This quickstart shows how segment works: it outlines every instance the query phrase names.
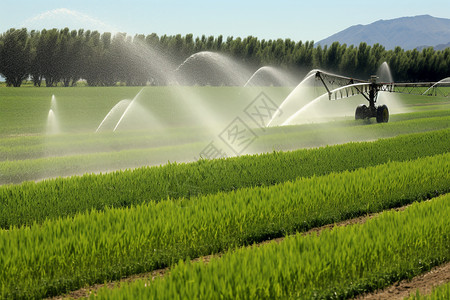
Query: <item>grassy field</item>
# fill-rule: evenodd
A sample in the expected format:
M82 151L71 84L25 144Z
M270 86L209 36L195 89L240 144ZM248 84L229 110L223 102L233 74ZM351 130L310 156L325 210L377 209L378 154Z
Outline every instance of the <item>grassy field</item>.
M0 131L3 136L45 134L48 112L51 107L51 99L54 94L57 105L55 113L59 120L61 132L65 133L84 132L94 132L112 107L120 101L126 99L132 99L142 90L138 102L166 127L198 127L199 123L197 119L201 113L208 113L215 116L203 115L205 119L216 117L225 118L233 117L251 101L260 91L268 91L273 101L281 102L291 89L283 88L253 88L205 87L115 87L105 88L101 87L61 88L30 88L21 89L1 88L0 93L2 108L0 123ZM141 130L152 123L141 122L136 129ZM142 116L138 113L134 113L131 119ZM128 123L134 123L129 119ZM148 130L154 129L149 126Z
M61 133L93 133L113 106L123 99L132 99L141 91L142 87L120 87L38 88L29 87L20 89L6 88L0 88L0 103L2 108L0 122L0 136L5 137L29 135L42 135L46 133L47 119L53 94L55 96L57 107L55 113L59 121ZM204 113L203 119L220 119L210 123L215 125L221 121L229 122L237 116L246 117L239 115L245 107L263 91L275 104L280 105L292 88L261 88L215 87L146 87L142 91L137 102L154 115L157 120L166 128L181 127L197 128L204 124L197 119ZM395 95L394 99L402 104L403 112L420 110L449 109L449 102L448 98L398 94L388 94ZM333 109L339 107L339 103L351 102L358 103L366 103L362 97L357 96L343 101L324 102L324 115L327 106ZM345 114L353 116L356 105L352 105ZM143 122L136 128L153 130L156 128L145 128L147 124ZM141 117L137 114L130 117ZM284 112L288 114L294 112Z
M116 208L99 211L92 210L77 214L72 218L47 220L40 224L0 231L0 245L3 250L0 257L4 267L0 272L3 293L8 297L39 297L53 295L90 284L116 279L133 274L172 265L179 260L211 254L260 241L285 235L361 215L426 199L434 195L448 192L450 153L401 162L395 162L359 169L352 172L331 173L320 177L302 178L267 187L241 188L234 192L211 194L189 199L154 201L126 208ZM435 255L442 260L448 260L448 243L438 237L435 243L442 242L443 249ZM84 200L73 198L73 206ZM438 228L445 227L448 221L441 225L435 224Z
M355 105L366 100L359 97L349 100L323 102L319 107L324 116L335 110L342 111L342 115L332 117L328 122L260 129L245 111L262 92L278 107L292 90L288 88L186 87L118 87L38 88L28 87L23 89L0 88L0 104L2 108L0 120L0 184L17 183L28 180L41 180L47 178L103 172L143 166L164 164L169 161L188 162L204 157L204 150L211 142L226 156L260 153L283 150L291 150L375 139L403 134L449 128L449 103L446 98L405 95L393 97L393 110L400 114L393 114L389 124L376 124L375 120L354 122L353 117ZM254 138L248 146L237 150L226 143L223 138L231 131L236 117L251 130ZM117 103L129 103L135 100L128 110ZM53 110L55 120L49 120L49 109ZM390 98L383 96L382 100L388 103ZM286 116L294 111L283 111ZM112 132L118 123L117 131ZM110 111L109 117L102 123Z
M250 247L227 253L221 258L214 258L207 264L202 262L190 263L181 262L162 278L140 280L113 290L105 288L89 299L116 299L137 298L170 299L220 298L227 299L275 299L279 298L322 299L350 299L362 293L380 288L402 279L407 279L449 259L449 244L448 227L450 223L444 212L450 213L450 196L446 195L424 203L415 204L401 212L385 212L364 224L342 227L326 230L319 235L313 234L303 236L299 234L288 238L279 243L272 243L256 247ZM411 299L448 299L449 289L447 284L435 290L429 298L417 296Z
M123 171L100 175L87 175L79 177L0 187L0 209L3 213L0 217L0 228L8 228L12 226L30 225L36 222L41 223L46 219L55 219L61 216L71 216L93 208L100 210L109 207L119 207L136 205L149 201L159 202L168 198L174 199L187 198L219 192L227 192L242 188L256 186L268 186L293 180L299 177L307 177L323 175L330 173L377 165L391 161L402 161L446 153L449 149L450 129L405 135L373 142L355 143L312 149L303 149L289 152L262 154L256 157L243 156L224 160L203 160L195 163L183 164L170 164L160 167L143 168L132 171ZM371 153L378 153L377 157Z
M433 266L450 260L448 215L450 104L448 98L402 95L393 98L390 123L377 124L375 120L353 120L354 108L361 98L321 103L310 115L321 114L328 117L311 123L261 129L255 115L246 113L262 95L277 107L290 92L288 88L187 87L35 88L29 87L18 89L0 87L0 209L0 298L37 298L62 294L86 286L164 267L173 268L166 280L142 281L120 289L100 291L99 298L125 298L154 296L160 298L334 297L345 298L376 289L427 270ZM257 248L235 248L367 214L426 200L402 212L385 213L372 222L314 236L294 236L283 243ZM209 265L178 262L219 252L228 254ZM199 159L210 142L230 157L215 160ZM233 138L241 143L229 142L240 121L251 135ZM111 173L38 180L107 171ZM109 118L97 129L110 111Z

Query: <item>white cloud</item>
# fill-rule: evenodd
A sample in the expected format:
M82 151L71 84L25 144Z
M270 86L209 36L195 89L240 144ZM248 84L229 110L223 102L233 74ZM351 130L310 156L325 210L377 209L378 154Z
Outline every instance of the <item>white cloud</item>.
M108 24L81 12L64 8L58 8L40 14L26 20L21 26L30 29L42 29L61 28L68 27L71 29L81 29L79 28L97 30L103 32L119 32L115 27Z

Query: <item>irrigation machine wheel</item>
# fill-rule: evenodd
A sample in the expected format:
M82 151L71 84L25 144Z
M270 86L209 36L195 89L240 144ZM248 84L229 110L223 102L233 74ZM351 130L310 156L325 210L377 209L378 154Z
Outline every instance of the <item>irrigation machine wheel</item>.
M378 123L387 123L389 119L389 111L386 105L382 105L377 107L376 119Z
M366 118L367 106L363 104L361 104L357 106L355 113L355 120L362 119Z

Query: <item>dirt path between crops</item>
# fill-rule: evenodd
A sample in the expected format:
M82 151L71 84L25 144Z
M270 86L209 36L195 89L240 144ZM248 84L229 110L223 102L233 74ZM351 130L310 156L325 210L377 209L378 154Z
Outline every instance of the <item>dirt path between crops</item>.
M410 280L404 280L396 283L388 288L369 294L360 296L354 299L361 300L367 300L402 299L416 293L417 289L423 295L430 294L433 287L450 282L450 262L434 268L430 271L420 275Z
M385 290L357 298L358 299L393 299L402 292L406 292L405 296L409 296L409 291L414 291L418 288L426 293L434 286L449 280L450 276L450 263L434 269L428 273L419 276L408 282L400 282ZM87 297L93 293L104 287L112 288L118 285L131 282L142 279L145 279L161 277L170 271L170 267L149 272L133 275L122 279L104 284L97 284L90 286L62 295L47 299L78 299L83 297ZM303 233L303 235L312 234L319 234L322 230L331 229L336 226L345 226L364 223L368 220L380 214L381 213L374 213L356 218L315 228ZM207 263L213 258L223 256L220 252L219 254L210 255L192 260L192 262L201 261ZM247 247L258 247L262 245L274 242L280 242L284 240L284 236L276 239L264 241L258 244L252 245ZM410 205L408 205L402 207L391 209L397 211L402 211ZM427 275L430 273L434 274L434 276ZM421 276L426 279L420 280ZM400 295L398 299L403 298ZM444 266L446 269L441 270Z

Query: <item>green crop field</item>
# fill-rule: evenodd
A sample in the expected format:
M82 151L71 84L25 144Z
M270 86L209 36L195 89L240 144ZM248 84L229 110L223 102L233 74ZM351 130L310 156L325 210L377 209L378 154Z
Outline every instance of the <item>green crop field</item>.
M143 168L132 171L124 171L101 175L88 175L66 179L59 179L35 183L29 182L17 185L0 186L0 198L5 199L0 205L0 210L4 212L0 217L0 227L5 228L44 221L45 219L71 215L93 208L100 210L106 207L118 207L134 205L150 200L156 202L169 198L176 199L229 191L252 186L268 186L293 180L299 177L308 177L371 166L393 161L402 161L445 153L449 151L450 128L441 130L411 134L371 142L353 143L315 149L303 149L290 152L263 154L253 157L244 156L225 160L205 160L188 164L170 164L160 167ZM371 153L377 153L376 157Z
M414 295L411 296L406 299L411 300L440 300L449 299L450 297L450 282L446 283L434 288L431 294L427 295L422 295L418 292Z
M95 298L104 299L146 298L158 299L199 298L250 299L298 298L307 299L343 299L350 298L363 292L383 287L400 279L409 278L433 266L449 259L449 248L450 242L448 233L449 221L446 214L450 213L450 197L446 195L425 203L414 205L402 212L386 212L362 225L351 226L322 232L319 236L309 235L305 237L298 235L288 238L279 244L275 243L228 253L219 259L214 259L207 264L201 263L180 263L166 276L155 280L139 281L114 290L103 289ZM448 295L448 286L433 292L437 295Z
M59 121L62 133L87 132L93 133L112 107L120 101L126 99L133 99L142 89L140 105L142 105L167 127L194 127L199 125L196 110L217 115L220 111L220 118L236 117L236 113L241 110L260 92L268 92L272 100L279 103L288 95L291 89L287 88L249 88L213 87L108 87L42 88L30 88L16 89L0 88L0 96L2 108L0 123L1 136L28 135L45 134L47 118L53 94L56 100L56 107L55 112ZM138 112L131 117L143 117ZM150 121L148 129L153 129ZM206 108L201 111L201 105ZM196 104L200 107L192 107ZM140 125L137 129L143 129Z
M293 88L275 87L117 87L40 88L26 87L18 89L0 87L0 298L24 299L58 296L84 287L166 267L171 269L161 280L145 280L98 292L98 298L284 298L348 298L390 285L399 280L412 277L450 260L449 192L450 188L450 102L448 98L397 94L384 95L380 98L391 110L389 122L379 124L374 120L354 120L355 106L365 101L362 97L333 101L322 101L304 116L314 119L285 126L263 127L258 122L265 114L248 113L250 108L264 109L264 103L283 108L273 116L284 118L296 112L281 105ZM374 213L382 213L371 221L308 236L297 234L317 227ZM223 253L208 264L189 262L195 257ZM255 247L251 244L289 235L286 241ZM242 123L249 136L232 138ZM208 145L215 145L221 156L208 157ZM405 210L385 212L411 203ZM445 286L434 293L446 293Z
M377 124L373 121L354 121L353 116L356 105L365 101L362 97L339 101L323 101L316 109L328 117L327 122L260 129L244 111L262 92L276 105L280 105L291 89L278 87L257 88L217 87L112 87L48 88L44 89L28 87L20 89L0 88L0 95L0 184L19 183L24 181L110 171L144 166L165 164L169 161L186 162L196 161L201 157L204 149L212 142L227 156L235 156L235 148L231 148L220 139L237 117L251 129L255 138L249 146L236 152L240 154L250 154L315 147L357 141L363 141L412 133L449 128L449 105L447 98L407 95L396 95L393 99L391 121L387 124ZM136 98L129 110L117 104L128 103ZM330 115L333 110L338 110L343 116ZM391 98L384 96L381 100L388 103ZM48 115L51 108L53 120ZM284 114L293 113L285 110ZM112 132L118 123L117 130Z
M356 170L352 172L332 173L321 177L303 178L269 187L249 188L240 189L235 192L213 194L200 197L175 201L169 200L138 205L127 209L107 209L103 212L89 211L76 215L72 218L48 220L41 224L35 224L27 228L11 228L7 231L1 231L0 244L3 250L1 257L4 267L0 275L5 294L14 297L32 297L56 294L89 284L120 278L124 276L168 266L181 259L214 253L225 250L339 221L351 217L409 203L435 195L449 192L450 173L450 153L404 162L395 162Z

